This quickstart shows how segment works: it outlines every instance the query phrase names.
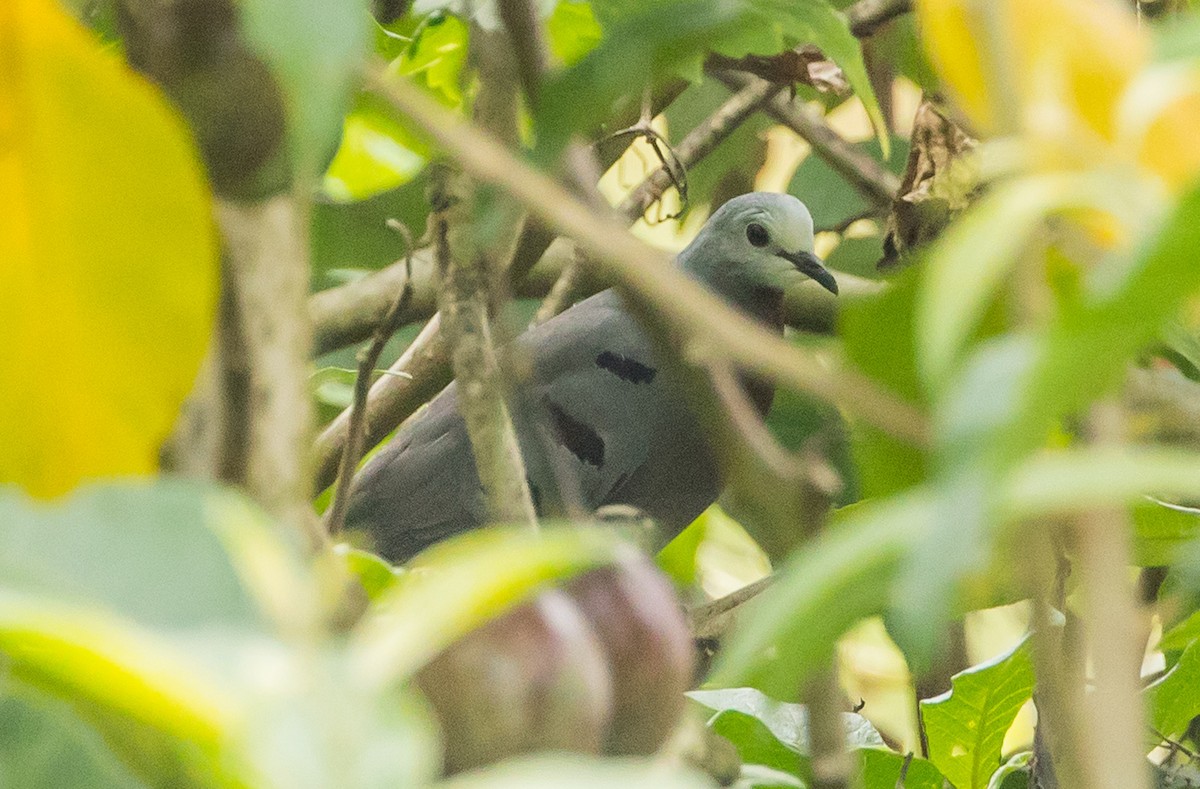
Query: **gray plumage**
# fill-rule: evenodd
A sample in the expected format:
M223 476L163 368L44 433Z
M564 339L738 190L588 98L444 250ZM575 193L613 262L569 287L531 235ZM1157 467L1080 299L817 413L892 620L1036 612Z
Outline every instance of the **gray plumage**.
M513 415L538 511L556 513L569 501L590 511L608 504L629 504L652 516L666 535L675 535L715 500L721 488L716 466L700 425L686 404L684 393L661 364L653 342L636 322L617 293L609 289L584 300L518 338L519 345L529 356L533 370L514 403ZM457 389L453 382L368 463L359 475L347 517L348 528L368 531L381 555L402 562L434 542L485 524L485 505L465 426L457 408ZM714 214L676 261L681 269L757 320L782 332L780 312L783 290L789 279L808 276L836 294L836 283L813 254L812 218L801 202L787 195L753 193L730 200ZM770 403L772 388L747 381L748 393L764 414Z

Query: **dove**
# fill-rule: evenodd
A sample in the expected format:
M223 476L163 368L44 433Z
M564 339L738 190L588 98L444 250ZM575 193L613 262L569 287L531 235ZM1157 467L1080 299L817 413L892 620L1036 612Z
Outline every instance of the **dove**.
M655 342L637 321L616 289L608 289L581 301L515 339L519 350L529 358L529 375L514 396L513 417L533 499L540 516L562 513L567 505L590 512L611 505L627 505L654 520L663 541L676 535L718 498L722 486L715 457L680 385L664 365ZM464 421L459 412L457 385L452 382L410 421L362 469L353 488L346 527L367 532L378 553L401 563L435 542L488 524L486 505ZM792 280L808 278L837 295L837 282L814 253L813 221L805 204L790 195L756 192L733 198L716 210L692 241L676 258L678 268L760 323L782 333L782 298ZM772 386L749 378L742 382L751 400L764 416L773 398Z

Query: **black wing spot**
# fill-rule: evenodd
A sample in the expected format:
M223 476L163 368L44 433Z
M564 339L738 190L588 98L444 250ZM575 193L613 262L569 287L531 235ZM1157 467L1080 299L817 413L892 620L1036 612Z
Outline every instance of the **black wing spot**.
M620 378L635 384L651 383L657 374L657 370L634 359L608 351L603 351L597 357L595 361L598 366L611 372Z
M568 450L583 462L598 468L604 464L605 444L602 438L594 429L572 417L558 405L547 399L546 404L554 419L554 425L558 439Z

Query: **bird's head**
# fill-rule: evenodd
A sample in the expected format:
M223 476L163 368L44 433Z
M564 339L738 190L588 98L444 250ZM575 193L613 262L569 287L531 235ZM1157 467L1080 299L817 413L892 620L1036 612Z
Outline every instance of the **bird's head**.
M814 252L813 220L805 204L791 195L756 192L733 198L720 207L709 219L696 238L680 255L680 263L687 270L722 291L735 286L783 291L794 279L809 278L835 295L839 291L836 281Z

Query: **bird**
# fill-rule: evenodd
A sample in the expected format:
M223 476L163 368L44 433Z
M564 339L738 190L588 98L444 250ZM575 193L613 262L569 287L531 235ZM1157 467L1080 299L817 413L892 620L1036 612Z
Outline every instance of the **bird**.
M714 455L680 385L664 366L655 342L633 316L621 294L610 288L583 300L516 338L516 345L529 359L529 377L517 390L512 412L532 497L539 516L562 511L566 501L588 512L617 504L633 508L654 520L664 546L718 498L722 486ZM365 532L380 556L403 563L433 543L488 524L487 511L464 420L459 412L457 384L453 381L369 460L356 478L346 519L348 529ZM781 334L784 289L795 279L811 279L836 296L837 282L814 252L813 220L805 204L791 195L755 191L728 200L712 214L692 241L676 256L676 267L758 322ZM742 379L748 396L764 416L773 398L773 387L759 380Z

